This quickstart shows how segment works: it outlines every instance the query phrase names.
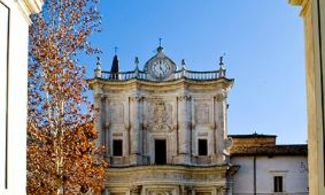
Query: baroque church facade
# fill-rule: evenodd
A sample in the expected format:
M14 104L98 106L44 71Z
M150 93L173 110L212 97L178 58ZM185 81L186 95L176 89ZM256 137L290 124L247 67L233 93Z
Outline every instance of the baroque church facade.
M164 53L163 47L159 46L156 54L145 63L143 70L139 70L139 59L135 59L134 70L121 73L117 56L114 56L111 71L103 71L99 60L95 72L95 77L89 81L90 86L94 92L95 105L99 112L96 124L99 135L98 144L106 147L105 157L109 162L110 166L107 170L104 195L224 195L267 194L308 195L307 145L276 145L276 136L255 134L243 135L228 135L227 120L227 96L234 83L234 79L227 78L222 56L218 68L213 71L193 71L187 69L184 59L179 66Z
M187 70L185 62L183 59L180 68L164 53L163 47L159 46L155 55L145 63L143 71L139 69L139 59L135 59L135 70L127 72L119 72L117 55L114 58L111 72L102 71L99 62L95 71L95 78L90 81L90 85L94 92L96 106L99 110L99 118L97 122L97 128L100 134L99 143L107 147L106 156L110 163L107 175L106 193L113 195L132 194L146 194L150 195L173 194L221 195L231 191L230 187L231 179L237 167L230 165L228 149L231 145L231 140L227 134L227 95L235 80L226 78L222 57L218 70L201 72Z

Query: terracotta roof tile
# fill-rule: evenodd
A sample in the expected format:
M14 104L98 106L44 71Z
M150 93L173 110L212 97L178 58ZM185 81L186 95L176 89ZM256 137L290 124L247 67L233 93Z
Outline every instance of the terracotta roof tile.
M239 146L233 146L230 150L230 155L233 156L285 156L289 155L294 156L307 156L307 144L303 144L301 145L284 145L264 146L245 146L241 145Z

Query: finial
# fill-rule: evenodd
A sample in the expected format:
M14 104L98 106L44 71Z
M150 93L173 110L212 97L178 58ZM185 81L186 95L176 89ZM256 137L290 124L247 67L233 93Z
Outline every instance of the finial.
M135 60L134 62L136 67L135 68L137 71L139 69L138 64L139 66L139 59L136 55Z
M186 63L185 59L182 59L181 63L182 67L182 69L186 69Z
M101 70L101 65L100 58L98 55L96 58L97 61L96 62L95 77L100 78L101 76L102 71Z
M101 64L100 60L101 60L99 56L97 56L96 59L97 60L96 63L96 69L100 70L101 68Z
M159 47L157 49L158 54L159 53L163 51L162 42L162 38L159 38Z
M220 66L224 66L224 57L226 56L225 52L222 56L220 56L219 60L219 64Z
M220 55L219 62L219 67L220 65L219 70L219 78L225 77L226 75L226 69L224 67L224 58L226 54L224 53L221 57Z
M117 52L119 48L115 46L114 48L114 52L116 56L117 54Z

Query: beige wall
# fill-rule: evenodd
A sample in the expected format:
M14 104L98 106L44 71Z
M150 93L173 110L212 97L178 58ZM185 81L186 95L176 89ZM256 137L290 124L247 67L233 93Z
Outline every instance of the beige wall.
M325 67L325 11L325 0L290 0L289 2L294 5L301 5L302 7L301 16L303 17L305 26L305 36L306 58L306 73L307 95L308 117L308 135L309 165L309 179L310 195L321 195L325 194L324 167L324 128L325 92L324 84L325 74L324 75Z

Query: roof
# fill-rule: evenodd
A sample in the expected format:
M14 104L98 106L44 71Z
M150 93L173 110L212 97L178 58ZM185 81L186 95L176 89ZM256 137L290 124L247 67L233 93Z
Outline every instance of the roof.
M269 138L267 137L273 138L278 136L274 135L271 135L259 134L256 133L252 134L236 134L228 135L228 137L237 138Z
M242 146L233 146L230 150L230 155L233 156L307 156L307 152L308 152L307 148L307 144L302 144L300 145L284 145L264 146L246 146L240 145Z
M111 70L112 73L119 73L119 64L118 57L116 54L113 59Z

